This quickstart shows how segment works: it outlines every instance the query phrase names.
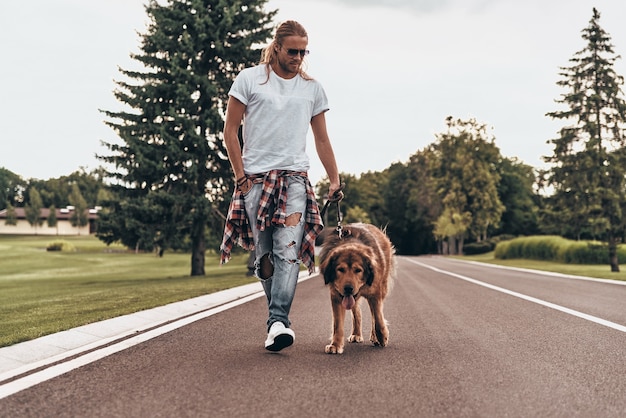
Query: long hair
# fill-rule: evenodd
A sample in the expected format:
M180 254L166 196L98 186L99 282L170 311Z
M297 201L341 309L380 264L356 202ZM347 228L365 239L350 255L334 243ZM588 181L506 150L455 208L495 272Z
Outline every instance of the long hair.
M279 25L272 41L269 45L262 50L260 64L266 64L266 70L267 78L263 85L269 81L270 69L270 65L276 62L276 49L282 45L282 42L285 37L292 36L309 37L304 27L299 23L292 20L288 20ZM299 75L306 80L312 80L312 78L306 73L304 67L307 65L303 59L299 72Z

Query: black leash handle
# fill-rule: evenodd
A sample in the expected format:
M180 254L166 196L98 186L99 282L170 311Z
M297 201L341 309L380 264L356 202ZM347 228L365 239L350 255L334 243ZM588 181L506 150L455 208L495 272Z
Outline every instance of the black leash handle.
M342 225L341 226L342 220L342 215L340 207L340 200L337 200L336 205L337 203L337 225L336 230L339 238L340 240L343 236Z
M321 211L321 218L324 219L326 211L330 203L336 203L337 207L337 226L336 230L338 234L339 238L342 238L342 228L341 224L342 220L342 215L340 206L340 202L343 197L341 193L345 185L344 183L341 183L340 188L334 192L333 197L328 197Z
M341 184L339 188L339 189L335 191L332 197L327 196L327 199L320 213L322 220L324 217L327 209L330 203L337 203L338 207L338 211L340 214L339 207L339 203L342 198L342 197L341 193L346 184L342 183ZM342 215L338 215L339 218Z

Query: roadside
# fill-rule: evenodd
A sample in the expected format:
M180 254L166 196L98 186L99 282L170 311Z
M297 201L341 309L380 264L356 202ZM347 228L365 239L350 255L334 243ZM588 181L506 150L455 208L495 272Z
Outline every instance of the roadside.
M211 314L210 312L221 307L229 308L228 304L234 302L243 303L265 295L259 281L155 308L97 322L6 347L0 348L0 386L17 378L82 355L102 349L150 332L163 329L161 333L167 332L171 329L194 321ZM307 271L301 271L299 282L318 276L316 274L309 275ZM0 398L4 397L0 390Z
M244 302L264 296L260 282L255 282L229 289L150 309L93 323L6 347L0 348L0 385L36 371L100 349L109 346L114 345L142 334L154 331L184 320L188 323L200 319L202 314L236 301ZM496 264L503 268L549 271L553 270L549 263L520 260L507 260L506 264L482 257L462 257L457 260L462 261ZM586 275L576 273L589 272L585 266L571 268L574 274L555 272L554 275L563 275L575 278L598 280L599 274ZM302 270L300 277L300 281L316 276Z

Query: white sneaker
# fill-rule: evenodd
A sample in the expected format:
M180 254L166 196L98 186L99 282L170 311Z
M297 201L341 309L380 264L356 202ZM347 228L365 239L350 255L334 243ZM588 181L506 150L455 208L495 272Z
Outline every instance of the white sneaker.
M265 348L270 351L276 352L281 350L293 344L295 339L295 335L294 331L289 328L286 328L282 322L278 321L272 324L269 330L268 336L265 342Z

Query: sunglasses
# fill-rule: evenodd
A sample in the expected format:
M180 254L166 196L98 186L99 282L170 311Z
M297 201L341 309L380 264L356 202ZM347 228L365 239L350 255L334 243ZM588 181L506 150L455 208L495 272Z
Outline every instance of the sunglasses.
M310 51L306 49L299 50L301 49L286 49L287 54L291 56L295 56L299 54L302 58L310 53Z

